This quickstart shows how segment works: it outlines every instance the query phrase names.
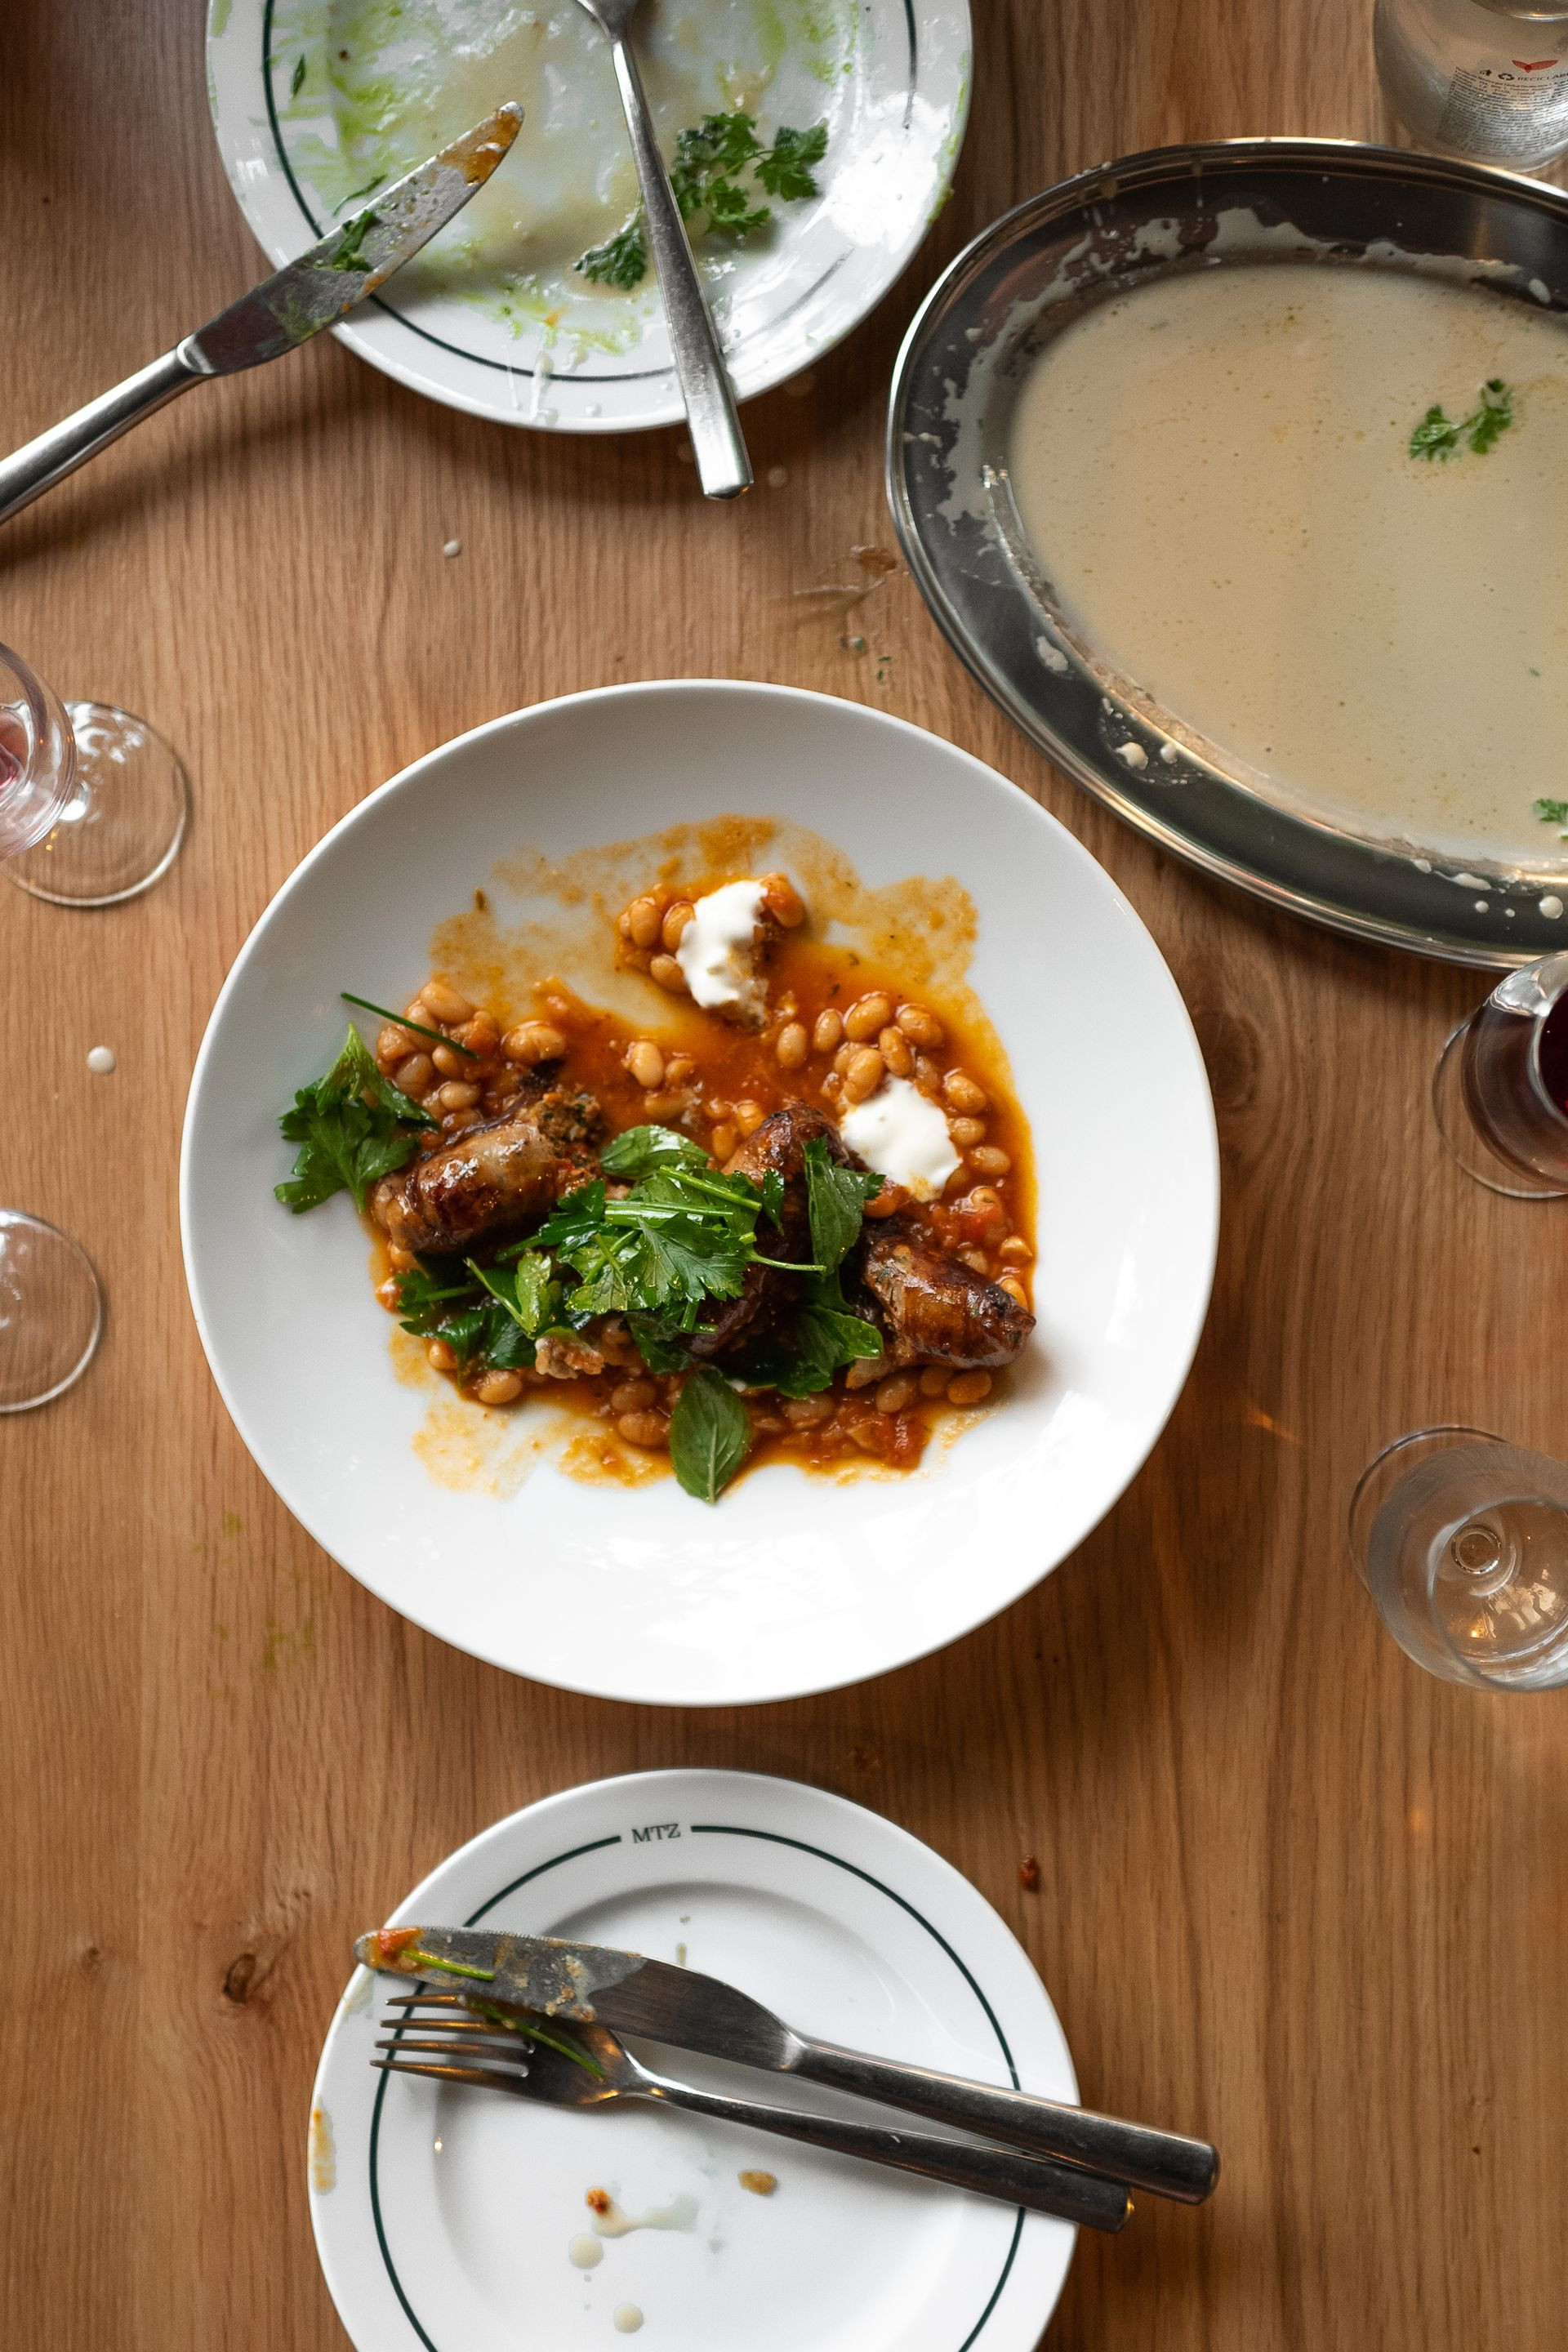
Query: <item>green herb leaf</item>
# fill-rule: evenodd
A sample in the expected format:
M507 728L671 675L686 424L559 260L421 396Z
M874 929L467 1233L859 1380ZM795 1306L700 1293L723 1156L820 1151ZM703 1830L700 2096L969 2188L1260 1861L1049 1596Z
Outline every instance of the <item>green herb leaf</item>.
M1477 454L1486 454L1495 444L1500 433L1513 422L1512 395L1509 387L1500 379L1489 379L1482 387L1479 407L1467 422L1466 429L1470 449Z
M426 1111L383 1076L358 1032L351 1024L342 1051L331 1069L313 1085L298 1091L293 1107L279 1117L279 1130L285 1139L300 1145L291 1178L275 1187L276 1197L298 1214L347 1189L363 1211L372 1185L408 1161L416 1149L416 1135L405 1130L437 1124Z
M1543 823L1568 826L1568 800L1555 800L1539 797L1533 803L1534 814Z
M417 1947L410 1946L402 1956L405 1961L418 1964L420 1968L479 1981L493 1981L496 1970L480 1968L426 1952Z
M324 265L331 269L368 274L374 266L363 252L363 240L370 229L379 224L379 215L368 208L345 226Z
M772 215L767 205L752 207L740 184L721 177L709 181L705 189L702 208L706 211L710 232L738 238L751 235L768 222Z
M663 1125L646 1125L629 1129L614 1138L600 1155L601 1166L612 1176L635 1181L662 1166L681 1166L707 1170L709 1155L690 1139Z
M741 1468L752 1447L750 1418L742 1401L718 1372L706 1367L691 1374L684 1383L671 1417L669 1437L672 1465L680 1486L700 1499L713 1503Z
M820 193L811 167L822 160L827 144L827 126L822 122L804 131L783 127L776 133L771 150L758 157L755 165L756 178L769 194L784 200L805 200Z
M595 281L629 289L642 282L648 270L648 252L641 206L610 239L585 251L574 265L575 271Z
M1482 386L1478 407L1457 424L1449 419L1440 405L1433 405L1409 436L1408 452L1411 457L1447 463L1465 444L1477 455L1488 454L1503 431L1514 422L1511 389L1501 380L1493 378Z
M828 1275L835 1272L859 1236L865 1202L881 1191L884 1178L841 1165L830 1158L826 1139L818 1137L805 1146L804 1157L814 1258Z
M306 77L307 62L305 55L301 53L296 62L291 75L289 86L289 94L290 101L299 97Z
M1450 421L1440 405L1433 404L1409 436L1408 454L1414 458L1447 461L1458 447L1460 427Z
M690 1360L678 1328L669 1326L660 1318L634 1312L627 1318L633 1335L647 1368L658 1374L688 1369Z
M552 1277L549 1260L536 1250L523 1255L510 1265L485 1268L471 1259L464 1261L478 1285L500 1304L508 1317L531 1341L552 1320L560 1299L560 1291Z

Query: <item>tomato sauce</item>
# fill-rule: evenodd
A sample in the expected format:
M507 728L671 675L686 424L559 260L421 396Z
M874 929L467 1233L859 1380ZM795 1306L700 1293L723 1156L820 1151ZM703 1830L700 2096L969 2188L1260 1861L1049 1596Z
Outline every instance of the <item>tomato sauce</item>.
M889 999L889 1018L858 1050L871 1046L945 1110L963 1163L938 1202L921 1203L889 1184L867 1213L904 1215L932 1246L1006 1286L1027 1306L1034 1254L1034 1180L1029 1134L1012 1094L1005 1060L986 1027L928 988L916 1003L862 950L815 937L808 921L765 922L758 962L766 984L766 1022L758 1029L696 1006L666 950L684 905L727 876L648 893L665 928L648 946L637 946L621 915L618 962L637 971L657 965L645 1026L584 1001L556 977L538 978L529 1017L502 1029L511 1007L468 1007L463 1019L436 1020L422 991L407 1017L481 1049L470 1056L437 1055L478 1097L444 1109L439 1067L420 1097L441 1122L426 1149L439 1149L474 1123L504 1110L531 1072L510 1058L543 1029L554 1051L542 1066L554 1086L593 1096L613 1132L651 1122L689 1133L721 1163L768 1115L790 1103L807 1102L837 1118L848 1106L844 1070L857 1041L843 1036L842 1019L880 994ZM823 1471L913 1467L938 1423L996 1392L989 1377L936 1367L898 1374L877 1362L842 1370L820 1397L790 1401L765 1391L747 1393L754 1443L749 1465L784 1458ZM525 1372L498 1410L541 1394L583 1416L583 1436L569 1446L563 1467L596 1478L625 1476L661 1453L681 1376L648 1373L624 1326L588 1333L604 1366L570 1380ZM378 1059L394 1077L411 1066L407 1034L387 1029L377 1042ZM484 1403L483 1380L441 1360L432 1359L466 1394ZM396 1312L395 1268L383 1247L375 1270L382 1302ZM446 1010L468 1003L438 974L430 991Z

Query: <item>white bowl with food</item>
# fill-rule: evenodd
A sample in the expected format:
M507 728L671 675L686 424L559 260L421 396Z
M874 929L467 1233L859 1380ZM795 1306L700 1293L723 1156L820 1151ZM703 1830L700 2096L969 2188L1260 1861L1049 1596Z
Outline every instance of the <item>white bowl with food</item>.
M545 430L616 432L679 423L684 415L606 39L574 0L487 12L453 1L209 0L207 82L216 139L237 202L268 257L280 264L369 202L378 188L509 99L523 109L522 130L500 173L392 284L334 331L350 349L411 388L467 412ZM717 0L695 12L644 0L631 33L737 394L744 400L807 368L856 326L904 270L944 202L963 136L970 94L970 20L963 0Z
M536 1679L626 1699L693 1705L776 1699L870 1676L948 1643L1016 1599L1079 1542L1137 1474L1180 1391L1207 1308L1218 1223L1215 1135L1203 1063L1174 984L1142 923L1089 854L1023 793L951 744L862 707L774 686L679 680L584 693L499 719L426 756L357 807L310 854L259 920L219 996L192 1081L182 1169L182 1220L190 1293L213 1372L243 1438L284 1501L329 1552L394 1607L456 1644Z

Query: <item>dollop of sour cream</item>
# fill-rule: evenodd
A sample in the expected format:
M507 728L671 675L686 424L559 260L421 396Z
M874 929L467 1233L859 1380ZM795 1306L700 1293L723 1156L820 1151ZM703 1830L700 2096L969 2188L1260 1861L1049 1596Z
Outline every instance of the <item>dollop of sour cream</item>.
M845 1113L838 1125L842 1139L861 1160L921 1202L938 1199L960 1164L943 1113L907 1079L890 1076L874 1096Z
M694 1003L705 1010L737 1008L749 1013L758 1009L762 989L753 966L752 950L763 904L763 885L748 878L728 884L695 902L694 913L679 941L675 954Z

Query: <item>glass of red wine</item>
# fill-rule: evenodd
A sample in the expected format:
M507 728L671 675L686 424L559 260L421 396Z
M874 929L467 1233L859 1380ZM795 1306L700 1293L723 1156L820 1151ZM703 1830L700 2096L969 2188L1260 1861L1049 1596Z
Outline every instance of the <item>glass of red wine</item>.
M1468 1022L1454 1032L1438 1060L1434 1080L1434 1104L1439 1129L1451 1153L1468 1175L1494 1192L1518 1199L1568 1198L1568 950L1508 974Z
M176 752L143 721L116 706L84 700L64 705L18 656L0 645L0 855L7 878L37 898L65 905L93 907L118 903L151 887L168 869L179 849L189 814L189 782Z

